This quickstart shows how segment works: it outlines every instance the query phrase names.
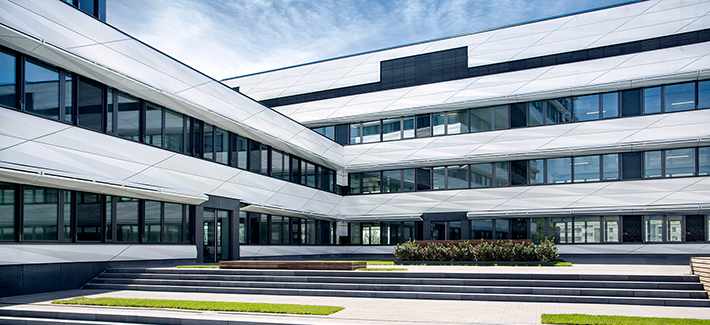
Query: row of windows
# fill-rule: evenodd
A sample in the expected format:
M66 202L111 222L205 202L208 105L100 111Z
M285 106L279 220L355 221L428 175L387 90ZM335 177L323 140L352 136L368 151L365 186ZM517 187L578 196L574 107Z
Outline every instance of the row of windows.
M349 194L367 194L475 188L546 184L577 183L586 182L703 176L710 175L710 147L702 147L640 152L526 160L405 169L353 173L349 174Z
M235 134L199 120L147 101L132 96L79 75L49 65L29 57L0 49L0 105L20 109L26 112L146 144L266 175L335 193L335 171L274 149L268 146Z
M73 6L86 13L99 19L100 20L105 22L106 18L106 0L61 0Z
M403 222L381 222L349 223L349 240L351 245L394 245L408 241L410 239L421 239L421 235L417 236L417 229L416 224L419 222L411 221Z
M356 123L345 125L318 127L313 130L342 145L378 142L507 129L588 121L613 118L675 112L710 108L710 81L701 81L590 95L479 108L424 114Z
M381 62L380 71L381 82L377 82L344 87L276 98L260 101L265 105L271 107L281 106L381 91L391 89L421 85L444 81L478 77L497 74L585 61L644 52L706 42L710 41L710 30L706 29L698 31L689 32L618 44L530 58L467 68L468 54L466 48L458 48L394 59Z
M0 183L0 241L37 242L121 242L144 243L190 243L190 221L186 205L90 193L24 185Z
M292 217L286 217L255 213L240 212L239 240L240 244L281 245L330 245L339 243L337 236L334 236L335 228L333 222Z

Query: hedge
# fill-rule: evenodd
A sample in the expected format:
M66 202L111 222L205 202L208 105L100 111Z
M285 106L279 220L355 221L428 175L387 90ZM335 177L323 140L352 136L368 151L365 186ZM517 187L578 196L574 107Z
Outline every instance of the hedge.
M556 244L551 240L547 238L537 246L532 243L515 243L508 241L483 242L475 246L468 242L464 242L457 245L453 244L429 243L424 247L417 244L412 240L396 245L394 253L395 257L400 261L489 261L512 262L529 262L533 261L548 262L554 262L558 256Z

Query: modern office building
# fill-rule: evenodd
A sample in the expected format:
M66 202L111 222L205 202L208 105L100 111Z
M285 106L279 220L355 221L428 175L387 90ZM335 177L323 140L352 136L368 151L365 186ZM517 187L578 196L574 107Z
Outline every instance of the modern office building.
M223 259L391 254L394 244L410 239L556 239L562 254L645 255L708 255L710 197L710 1L642 1L442 39L418 43L217 81L158 51L105 23L106 1L1 1L0 6L0 269L0 296L77 287L112 263L196 261L212 262Z

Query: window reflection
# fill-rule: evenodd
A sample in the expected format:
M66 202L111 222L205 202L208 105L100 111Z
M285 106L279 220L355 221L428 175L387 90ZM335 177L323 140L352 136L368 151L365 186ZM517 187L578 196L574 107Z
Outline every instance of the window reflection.
M28 58L25 62L25 95L24 99L26 111L45 117L57 120L59 116L59 70Z
M695 109L695 82L680 84L664 86L664 96L665 102L664 104L665 112L673 112L691 110Z
M0 50L0 104L8 107L17 108L16 91L16 67L17 61L16 56L2 50Z

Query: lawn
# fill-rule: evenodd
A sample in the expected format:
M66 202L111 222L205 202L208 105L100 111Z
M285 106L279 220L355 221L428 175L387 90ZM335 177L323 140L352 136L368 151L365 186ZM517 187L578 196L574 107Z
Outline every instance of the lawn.
M92 298L80 297L67 300L62 300L52 301L53 304L88 305L130 307L167 308L197 310L224 311L247 312L272 313L297 314L320 315L329 315L344 309L343 307L310 305L284 304L252 303L230 302L202 301L174 300L144 299L118 298Z
M614 316L602 316L578 314L543 314L541 322L544 324L557 324L580 325L710 325L710 320L674 318L662 318L640 317Z

